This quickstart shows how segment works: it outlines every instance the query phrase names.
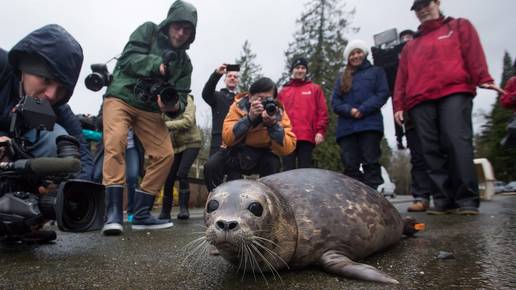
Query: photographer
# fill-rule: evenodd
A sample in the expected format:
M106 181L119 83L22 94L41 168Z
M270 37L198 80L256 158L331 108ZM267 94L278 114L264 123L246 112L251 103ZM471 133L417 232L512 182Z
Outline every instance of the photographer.
M53 131L42 130L38 136L34 129L22 133L32 144L29 154L35 157L53 157L57 156L56 138L61 135L70 135L76 138L80 144L81 171L76 178L90 180L92 171L92 157L87 144L82 134L80 122L67 103L73 93L80 71L83 59L82 49L79 43L65 30L60 26L54 24L45 26L34 31L18 42L8 53L0 48L0 136L5 136L1 139L7 139L9 134L11 118L16 106L23 96L29 96L48 101L51 105L57 118Z
M296 137L292 131L290 121L282 105L276 100L277 94L277 88L274 82L268 78L261 78L252 84L248 93L242 93L237 95L224 121L223 130L223 149L212 155L205 165L205 181L210 192L217 186L223 182L223 178L226 173L228 181L238 178L242 174L257 174L261 177L280 172L280 161L278 156L285 156L292 153L296 146Z
M123 189L125 182L125 154L128 130L131 126L140 140L149 159L140 188L135 191L135 210L131 227L136 230L170 228L174 223L153 217L150 212L154 203L155 197L161 190L173 161L173 151L167 128L161 116L161 112L173 117L183 112L186 105L186 93L190 89L192 66L186 51L195 38L197 18L197 12L194 6L186 2L179 0L173 3L167 14L167 18L158 25L151 22L144 23L133 32L118 61L113 74L113 79L106 92L103 107L104 144L105 150L103 169L103 182L106 187L107 203L107 220L101 233L108 235L120 235L123 230ZM155 90L156 86L167 87L167 91L174 91L170 95L159 88Z
M8 53L0 48L0 141L4 143L0 151L0 161L24 161L18 159L21 154L28 164L33 157L57 157L56 139L62 135L70 135L76 138L80 144L81 171L77 177L83 179L89 179L92 171L92 158L87 144L82 135L80 122L67 103L73 93L80 71L83 59L82 49L78 42L65 30L59 26L54 24L42 27L30 33L16 44ZM10 123L20 104L26 95L50 103L51 109L57 118L52 131L42 130L36 133L36 129L14 128L20 130L18 135L11 132ZM21 223L8 223L14 232L7 231L8 236L14 234L13 238L28 242L44 243L56 239L55 231L45 231L37 230L47 221L42 219L38 221L30 222L31 226L27 227L25 221ZM21 185L14 179L2 180L2 189L13 188L20 190L25 185L32 185L30 177L26 172ZM9 134L16 138L22 138L30 142L27 147L19 147L20 151L14 155L6 154L19 140L10 140ZM38 196L56 191L55 184L46 184L35 188L30 193ZM37 207L34 202L25 204L22 200L18 205L20 209L24 205ZM9 190L0 193L0 197L8 199ZM7 207L3 213L9 216L11 207ZM62 165L50 164L54 168Z
M222 143L222 127L225 118L237 92L237 87L239 83L239 72L227 70L227 64L222 64L213 72L204 87L202 92L202 96L206 103L210 105L212 112L212 127L210 147L210 157L219 150ZM215 91L217 83L225 73L224 85L227 86L219 91Z

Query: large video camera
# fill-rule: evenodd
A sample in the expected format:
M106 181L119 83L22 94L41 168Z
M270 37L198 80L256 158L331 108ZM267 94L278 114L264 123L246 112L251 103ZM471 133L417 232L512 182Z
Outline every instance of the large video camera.
M399 62L399 57L404 46L406 42L401 42L399 39L397 29L393 28L385 31L378 34L374 35L375 46L371 48L374 64L374 65L382 67L386 72L389 88L392 94L394 90L395 81Z
M49 220L56 220L61 231L81 232L100 229L103 225L104 209L104 187L96 183L71 178L81 169L80 162L79 143L71 136L61 136L57 138L58 157L46 157L34 158L30 152L33 144L22 136L29 130L37 130L37 136L42 129L52 131L56 117L49 103L37 98L23 97L11 119L10 134L11 140L0 143L3 154L0 164L0 240L7 239L20 239Z

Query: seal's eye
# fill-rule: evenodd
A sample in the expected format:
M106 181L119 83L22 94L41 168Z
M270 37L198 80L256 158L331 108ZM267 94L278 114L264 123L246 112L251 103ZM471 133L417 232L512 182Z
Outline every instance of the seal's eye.
M253 202L248 206L248 210L256 216L260 217L261 216L263 212L263 208L261 204L257 202Z
M209 201L209 202L207 206L207 213L210 213L218 209L219 205L219 202L216 200L213 200Z

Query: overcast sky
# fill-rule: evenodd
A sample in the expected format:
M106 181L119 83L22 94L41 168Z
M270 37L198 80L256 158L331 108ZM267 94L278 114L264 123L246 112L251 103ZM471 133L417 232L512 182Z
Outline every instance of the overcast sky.
M23 37L35 29L50 23L60 24L72 34L82 45L85 56L80 78L70 104L75 112L97 114L101 102L101 92L89 92L84 85L84 78L90 71L89 64L104 62L120 53L133 30L145 21L162 22L173 1L154 0L150 1L122 0L18 0L1 2L0 16L2 20L0 46L7 50ZM249 39L253 51L257 54L257 62L262 66L264 75L276 80L284 70L284 54L296 28L295 22L303 11L306 0L190 0L198 9L198 22L196 39L188 52L193 63L192 92L196 98L198 124L205 127L211 122L211 111L201 98L201 91L211 72L221 63L234 61L240 54L244 41ZM468 18L478 30L487 58L490 71L496 82L500 82L503 52L507 50L513 57L516 53L516 0L441 0L441 7L445 15ZM361 28L359 32L347 35L348 39L360 38L373 45L373 35L390 28L407 29L417 29L418 22L413 12L409 10L413 0L346 0L347 9L357 8L351 25ZM475 100L474 112L489 111L496 98L495 92L480 90ZM394 139L391 104L389 100L383 110L386 136L393 147ZM474 118L476 131L481 123L481 118Z

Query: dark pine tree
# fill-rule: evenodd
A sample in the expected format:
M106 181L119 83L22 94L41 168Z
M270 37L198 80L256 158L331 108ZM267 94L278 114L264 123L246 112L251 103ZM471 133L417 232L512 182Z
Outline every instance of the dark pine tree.
M241 54L239 58L234 61L240 65L240 78L239 91L247 91L252 83L261 76L261 70L262 70L261 66L255 63L256 58L256 54L252 51L250 43L246 40L243 45Z

